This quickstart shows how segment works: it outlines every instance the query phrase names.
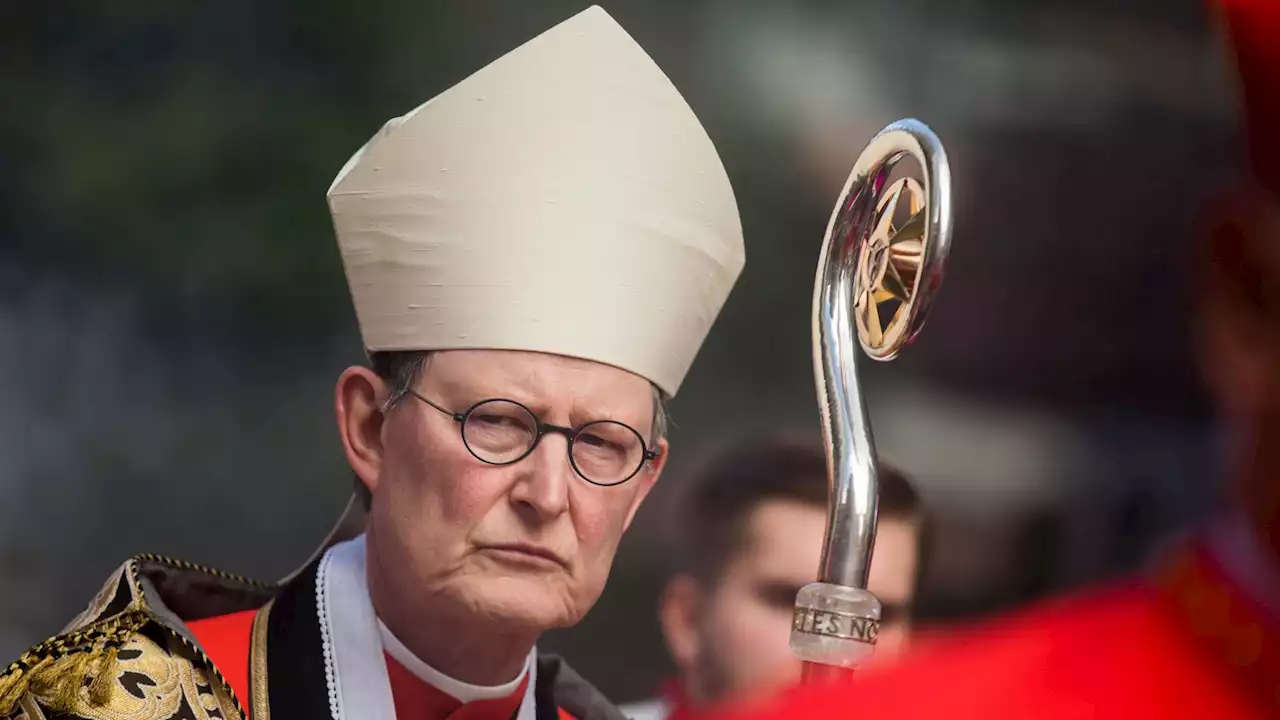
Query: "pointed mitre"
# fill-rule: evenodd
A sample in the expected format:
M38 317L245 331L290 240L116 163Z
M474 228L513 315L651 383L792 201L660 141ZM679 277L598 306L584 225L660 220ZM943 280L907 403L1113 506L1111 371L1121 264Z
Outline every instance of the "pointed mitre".
M607 363L645 377L669 395L675 394L744 265L744 250L738 210L728 177L708 135L677 90L644 50L603 10L594 6L538 36L401 118L392 120L344 166L327 194L366 350L510 349L545 352Z

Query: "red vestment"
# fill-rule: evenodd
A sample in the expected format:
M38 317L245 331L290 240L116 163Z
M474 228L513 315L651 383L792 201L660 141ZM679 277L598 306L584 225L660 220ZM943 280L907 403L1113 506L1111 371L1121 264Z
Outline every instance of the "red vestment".
M1180 554L1158 578L1144 578L1060 599L956 637L939 640L909 655L897 666L861 673L847 685L796 688L756 713L723 712L721 718L857 718L897 720L998 720L1020 718L1039 720L1176 720L1185 719L1249 720L1280 716L1280 622L1248 597L1206 552L1196 549Z
M512 720L519 708L527 688L528 677L508 696L464 703L420 679L389 655L384 654L398 720ZM249 665L252 623L258 611L250 610L189 622L187 625L245 707L249 707L250 689ZM576 720L567 711L559 709L560 720Z

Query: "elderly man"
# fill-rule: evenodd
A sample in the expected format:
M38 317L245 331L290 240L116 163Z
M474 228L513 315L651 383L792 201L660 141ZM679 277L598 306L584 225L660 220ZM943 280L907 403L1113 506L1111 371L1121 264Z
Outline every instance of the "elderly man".
M393 718L619 718L617 710L561 662L535 649L541 632L578 623L602 592L621 536L664 467L663 400L675 394L744 263L741 230L732 189L712 143L677 91L644 51L603 11L594 7L529 42L384 128L342 168L327 197L371 368L350 367L336 383L337 428L361 495L317 556L282 584L264 585L160 557L129 560L63 634L32 648L0 676L0 717L165 718L389 720Z
M692 481L681 508L680 542L676 555L679 570L668 583L661 600L659 614L664 636L679 673L665 688L664 697L622 708L634 720L687 720L722 702L760 697L799 678L800 666L789 646L795 597L801 586L812 581L819 566L827 516L828 487L826 456L821 444L788 437L753 438L719 456ZM889 658L904 646L909 636L925 515L919 495L904 474L882 462L879 485L879 517L869 587L884 605L876 658Z

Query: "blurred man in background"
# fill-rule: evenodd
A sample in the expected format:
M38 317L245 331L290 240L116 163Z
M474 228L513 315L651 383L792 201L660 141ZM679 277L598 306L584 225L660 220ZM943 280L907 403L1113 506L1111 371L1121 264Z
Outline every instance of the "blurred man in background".
M672 83L628 34L597 6L561 23L382 129L344 165L327 193L334 226L370 366L349 367L338 379L334 405L338 434L359 490L346 521L306 567L281 584L265 585L168 559L146 556L127 561L64 634L33 647L0 674L0 716L37 720L46 717L221 720L284 718L533 720L619 718L618 709L559 659L537 651L542 632L575 624L592 608L606 584L619 541L666 463L664 401L676 393L744 265L743 236L731 185L711 141ZM192 508L192 532L221 533L217 514Z
M669 651L678 671L660 698L622 708L633 720L692 717L702 708L733 699L744 699L796 681L801 670L788 645L797 590L817 577L827 518L828 484L825 454L820 444L778 437L746 442L722 454L692 480L681 504L674 557L679 571L669 580L660 602L660 620ZM902 473L882 463L879 490L879 520L869 586L883 604L883 620L877 645L877 658L891 657L899 651L909 636L925 515L918 494Z
M1032 718L1039 720L1242 719L1280 718L1280 3L1273 0L1222 0L1219 6L1230 26L1242 76L1248 130L1258 187L1231 200L1197 253L1195 308L1196 349L1204 379L1216 401L1230 440L1223 465L1230 493L1220 516L1163 554L1149 573L1044 603L914 654L896 667L855 677L852 684L801 688L758 717L989 720Z

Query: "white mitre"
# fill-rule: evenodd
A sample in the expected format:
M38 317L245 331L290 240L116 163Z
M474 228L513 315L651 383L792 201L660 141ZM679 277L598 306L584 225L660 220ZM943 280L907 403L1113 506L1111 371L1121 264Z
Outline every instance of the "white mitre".
M678 91L645 51L600 7L592 7L519 47L403 117L391 121L344 166L327 194L366 351L470 349L510 349L546 352L611 364L644 377L674 396L745 263L741 225L730 181L709 137Z

